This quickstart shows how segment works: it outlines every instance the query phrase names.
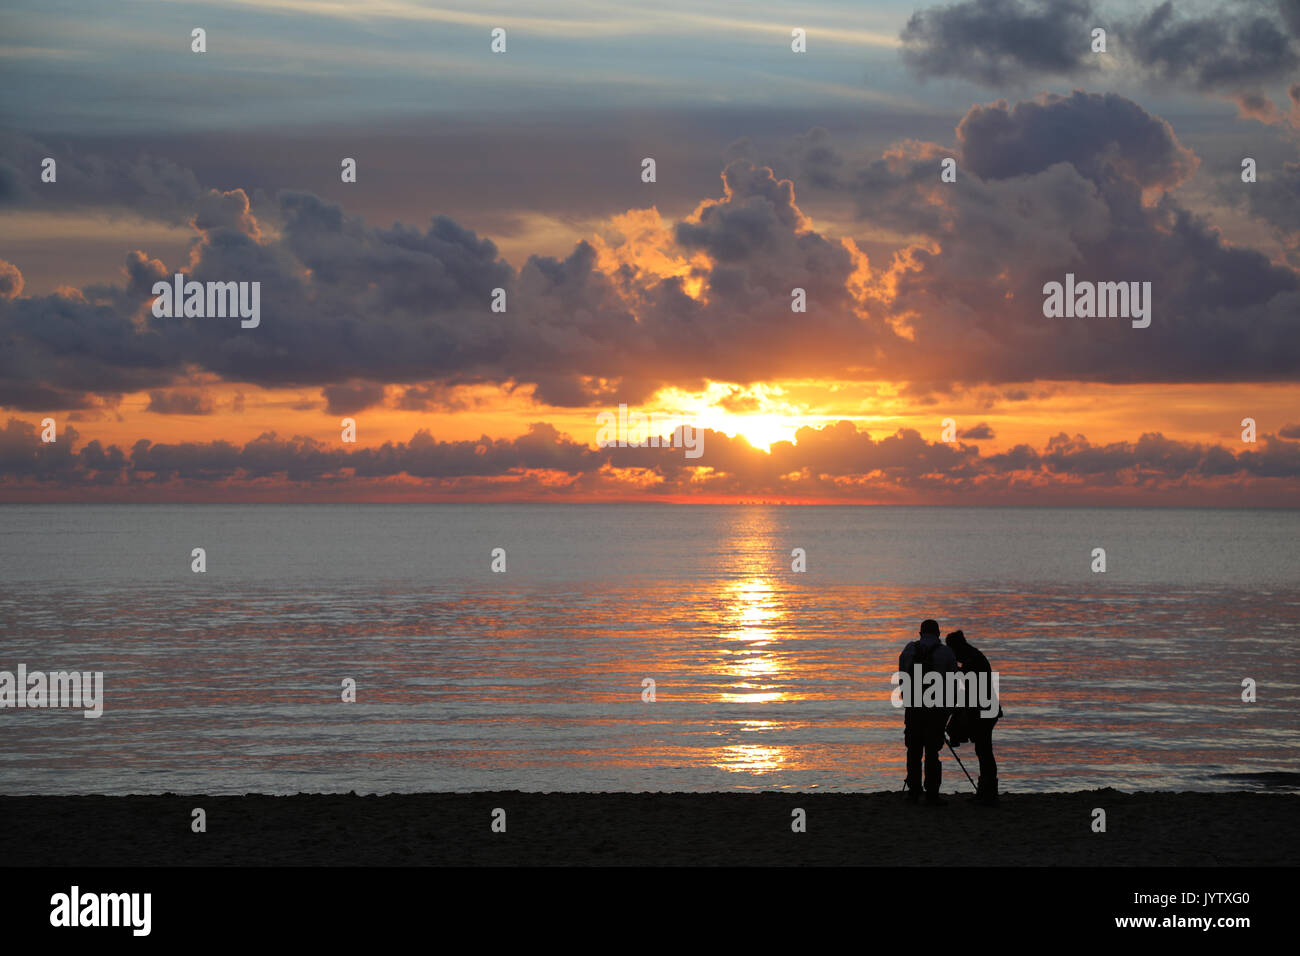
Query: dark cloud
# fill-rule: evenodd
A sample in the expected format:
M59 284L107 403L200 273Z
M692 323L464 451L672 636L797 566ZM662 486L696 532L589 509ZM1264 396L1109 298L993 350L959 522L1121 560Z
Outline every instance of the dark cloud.
M1049 95L1010 106L1004 101L972 108L957 126L957 137L962 150L961 167L986 180L997 180L1041 172L1058 163L1068 163L1085 178L1099 185L1119 179L1144 188L1172 188L1188 179L1199 164L1193 152L1180 144L1169 124L1123 96L1076 91L1068 96Z
M882 223L926 239L900 252L881 281L880 306L911 338L889 344L889 353L914 382L1009 383L1037 380L1156 381L1294 380L1300 369L1300 340L1290 330L1300 304L1298 273L1245 246L1226 244L1211 223L1185 209L1167 190L1189 176L1197 162L1164 122L1122 97L1078 92L1066 97L1047 94L1013 107L1003 102L973 108L958 126L959 171L956 183L939 183L939 157L947 152L934 144L910 144L858 168L846 162L839 182L866 224ZM1136 330L1124 319L1045 319L1042 313L1044 283L1063 280L1068 272L1085 281L1151 282L1151 327Z
M239 448L227 441L170 443L154 443L142 438L133 445L129 453L129 467L132 480L163 482L175 479L203 481L219 481L229 479L240 466L241 453Z
M1021 83L1043 75L1077 76L1099 69L1089 44L1090 29L1098 25L1089 0L970 0L914 13L901 33L903 62L922 77L957 76L995 87Z
M411 386L403 389L395 404L396 408L415 411L461 411L471 407L471 402L461 395L456 387L437 383ZM482 400L475 400L472 404L480 404Z
M91 395L117 394L166 387L181 373L184 353L160 334L139 328L130 320L134 308L122 304L128 293L120 289L107 291L106 299L89 298L82 291L0 301L0 337L8 346L0 352L0 401L12 407L50 410L87 407Z
M745 162L735 162L725 168L723 179L728 201L707 205L701 209L697 222L684 222L677 225L676 236L679 243L687 249L703 249L721 264L754 258L755 253L768 252L776 241L795 232L801 223L801 215L795 205L793 183L788 180L777 180L768 169Z
M992 428L986 423L981 422L976 426L958 431L958 437L962 439L971 440L990 440L994 438L995 434Z
M1258 120L1265 123L1274 123L1279 122L1283 115L1275 103L1260 90L1245 90L1232 95L1232 99L1237 105L1239 112L1242 116Z
M143 153L131 160L114 158L61 145L46 144L19 132L0 132L0 207L30 207L59 210L96 208L123 211L180 225L188 221L202 193L194 173L172 161ZM47 157L56 161L56 182L41 182L42 162Z
M1195 17L1179 11L1171 0L1167 0L1124 29L1125 40L1141 64L1159 78L1171 84L1185 84L1205 91L1229 91L1286 78L1300 67L1293 35L1288 34L1279 4L1267 2L1222 6L1207 16Z
M1279 437L1286 439L1300 439L1300 423L1286 425L1279 430Z
M203 233L218 230L228 230L256 239L260 234L257 222L251 214L249 199L243 190L226 191L208 190L201 194L196 205L196 213L192 223L195 228Z
M155 390L150 392L149 403L145 410L153 413L173 415L210 415L215 410L210 400L203 392L194 390L173 390L167 391Z
M534 255L517 272L499 258L493 244L445 217L436 217L428 229L370 229L337 206L300 192L281 195L282 241L257 243L243 233L204 234L195 278L262 278L264 327L243 336L214 322L152 321L150 327L188 344L187 352L206 368L228 378L267 384L332 384L357 378L375 382L531 385L540 401L578 406L644 398L667 382L698 383L715 376L750 382L775 371L842 368L844 354L871 334L854 313L855 300L847 286L857 264L844 244L812 231L795 204L792 186L766 169L735 161L724 172L724 197L703 203L695 217L677 224L668 253L684 259L701 252L710 262L686 276L663 276L629 262L611 274L598 266L596 248L580 241L565 259ZM791 292L805 289L809 310L792 323ZM489 309L497 288L505 291L506 312ZM686 282L698 284L700 294L687 294Z
M499 477L521 469L549 470L572 475L600 468L604 455L559 433L551 424L533 423L525 435L511 440L483 437L477 441L439 441L422 429L407 443L386 443L376 449L360 449L350 461L358 477L372 477L405 474L418 478Z
M901 34L903 60L919 77L955 76L991 87L1022 86L1052 78L1085 79L1100 70L1100 57L1091 51L1091 30L1099 27L1107 30L1107 55L1132 66L1148 80L1162 85L1226 94L1239 101L1249 116L1270 113L1260 86L1288 79L1300 68L1300 34L1295 0L1267 0L1194 8L1168 0L1143 11L1118 15L1087 0L967 0L914 13Z
M383 402L385 395L385 387L381 384L365 382L358 382L324 386L322 394L326 401L326 411L330 414L350 415Z
M1261 170L1257 183L1243 184L1234 196L1245 196L1246 207L1252 216L1271 225L1289 254L1290 260L1294 265L1300 266L1300 163L1284 163L1279 170Z
M1196 169L1196 159L1164 122L1121 96L1080 93L974 107L957 127L955 149L908 140L864 164L841 156L823 130L796 142L791 161L856 208L864 223L915 238L870 265L854 244L819 231L798 206L794 183L744 159L724 168L721 194L674 223L650 213L629 213L626 236L577 243L565 257L532 256L517 270L501 258L494 243L444 215L426 225L377 228L308 192L280 193L271 229L263 226L242 189L198 195L187 217L197 235L187 263L166 263L139 250L126 256L124 281L44 296L0 298L0 401L27 410L85 407L96 396L167 390L198 370L235 383L322 390L331 414L378 405L390 385L400 407L425 406L449 389L484 384L528 392L541 402L572 407L642 402L664 385L697 390L709 381L748 384L782 378L905 378L920 386L1062 381L1291 381L1300 369L1300 341L1291 330L1300 299L1297 275L1249 247L1225 245L1211 224L1187 211L1168 193ZM1068 272L1093 281L1151 281L1154 298L1153 327L1136 331L1120 320L1045 320L1041 287ZM153 317L152 283L183 270L194 280L260 282L261 325L246 331L233 319ZM939 160L950 153L959 161L957 183L939 182ZM807 312L790 309L795 289L803 290ZM490 309L498 288L505 294L505 312Z
M75 453L72 448L80 435L72 425L63 428L58 440L52 443L41 442L40 430L36 425L17 419L10 419L0 434L0 474L5 476L5 483L15 481L34 481L43 483L93 480L95 470L87 467L87 447ZM90 454L94 460L99 460L103 453L96 442L95 449Z
M726 147L740 136L762 129L764 140L779 144L808 126L803 112L736 108L621 110L618 122L593 123L591 111L583 106L549 113L541 126L534 112L441 112L435 122L390 121L375 113L348 121L349 136L360 171L357 185L340 182L338 119L246 128L218 119L216 129L96 131L75 123L76 133L44 136L44 142L0 132L0 210L21 192L32 208L129 208L132 213L179 225L188 223L203 187L244 188L255 214L265 222L276 214L276 196L283 190L305 191L340 204L372 223L410 222L427 207L494 237L514 251L508 256L517 266L525 257L523 238L540 230L547 247L527 251L557 254L570 244L559 237L629 205L628 181L636 182L647 129L654 129L660 182L642 190L665 215L682 216L715 188L720 158L735 158ZM39 160L46 155L59 158L61 185L64 160L111 170L140 163L137 174L109 176L92 191L55 193L39 182ZM860 116L841 105L826 105L827 122L859 122ZM165 157L173 169L164 175L158 158ZM140 196L141 185L158 194ZM30 98L14 85L14 97Z
M798 163L801 171L801 182L817 188L833 188L837 185L844 160L835 149L829 131L821 127L815 127L796 137L790 151Z
M480 494L518 485L539 488L539 474L559 476L555 494L783 495L849 499L875 495L895 497L911 492L1000 495L1028 487L1056 486L1080 495L1122 488L1155 496L1169 489L1198 489L1212 495L1224 480L1282 482L1274 490L1294 494L1300 479L1300 445L1265 434L1258 444L1240 450L1175 441L1153 432L1131 442L1094 445L1081 435L1056 435L1040 450L1024 444L989 456L964 443L931 442L909 428L876 439L847 422L799 429L794 442L776 442L768 455L740 439L704 430L702 458L687 459L680 448L592 448L540 422L518 438L441 441L422 429L407 442L387 442L376 448L348 448L298 436L284 440L269 432L239 447L226 441L154 443L142 438L128 451L93 441L80 446L76 429L66 428L57 444L42 444L36 426L12 418L0 432L0 499L38 488L73 492L95 487L124 489L175 486L246 488L283 486L330 487L361 496L389 481L404 480L428 491ZM625 469L638 475L629 484Z
M1289 32L1296 37L1300 37L1300 0L1279 0L1279 8Z
M71 391L48 387L38 383L20 383L6 382L0 384L0 405L16 411L32 411L47 412L65 410L82 410L97 408L100 401L111 400L121 396L105 395L96 396L87 392Z

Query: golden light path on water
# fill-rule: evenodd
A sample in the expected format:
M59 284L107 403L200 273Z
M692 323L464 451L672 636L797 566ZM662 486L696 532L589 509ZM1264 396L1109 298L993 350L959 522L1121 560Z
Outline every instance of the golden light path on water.
M754 577L722 586L726 610L719 637L723 672L731 678L730 689L720 693L718 698L721 703L760 704L783 700L787 697L770 681L781 673L782 667L771 647L778 638L772 626L782 617L783 610L771 582L763 577ZM723 745L713 756L713 766L729 771L766 772L779 769L785 758L782 748L756 743ZM753 732L776 727L773 721L757 719L741 720L739 730Z
M739 580L720 584L720 594L724 609L718 636L723 673L733 680L719 695L718 702L759 705L781 701L788 698L776 682L785 669L774 648L781 639L779 625L785 622L786 608L770 577L754 568L742 568L743 577ZM712 756L714 767L733 772L763 773L779 769L788 759L783 748L756 742L722 745ZM756 521L737 526L734 544L741 553L760 551L751 544L771 534L770 521L761 516ZM778 728L777 722L757 718L740 720L738 729L743 732L758 733ZM757 564L751 559L746 564Z

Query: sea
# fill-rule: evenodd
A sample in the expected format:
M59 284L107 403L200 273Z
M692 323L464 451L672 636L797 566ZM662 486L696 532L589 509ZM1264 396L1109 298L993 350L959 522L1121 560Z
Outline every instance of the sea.
M896 507L538 503L532 504L0 505L0 672L102 672L102 716L76 708L0 708L0 794L574 791L898 791L904 776L902 713L890 699L899 653L927 617L963 632L998 672L1003 713L993 734L1003 791L1300 789L1300 510ZM973 789L945 751L944 792ZM968 743L955 752L974 777L979 767Z

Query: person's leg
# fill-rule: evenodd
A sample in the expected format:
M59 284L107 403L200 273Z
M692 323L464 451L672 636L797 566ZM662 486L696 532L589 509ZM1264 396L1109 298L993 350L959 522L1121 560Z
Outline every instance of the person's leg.
M905 731L904 735L906 752L906 783L909 800L914 802L919 800L922 787L922 769L923 739L916 725L905 725Z
M940 790L942 771L940 753L944 743L944 730L946 722L942 715L931 716L927 723L927 729L925 745L925 789L928 798L937 798Z
M985 719L979 719L972 739L979 760L980 772L978 794L985 799L996 799L998 791L997 767L993 752L992 737L994 721Z

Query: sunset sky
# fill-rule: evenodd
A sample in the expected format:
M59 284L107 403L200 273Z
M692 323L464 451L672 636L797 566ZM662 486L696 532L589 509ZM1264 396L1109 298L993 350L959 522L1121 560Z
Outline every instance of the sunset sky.
M423 3L416 0L226 0L212 3L8 0L0 27L0 501L184 501L591 500L1296 506L1300 495L1300 0L1166 4L1030 0L887 2ZM199 281L260 281L261 320L154 316L152 285L179 272ZM1070 273L1080 281L1152 283L1152 320L1044 317L1043 286ZM599 448L597 416L623 405L655 417L665 435L682 420L707 428L699 459L672 448ZM357 182L340 181L343 158L356 159ZM342 441L342 418L356 419L356 443ZM1092 52L1094 28L1106 29L1107 53ZM792 312L792 289L805 289L807 312ZM193 28L206 30L206 52L191 51ZM943 159L956 159L956 182L941 181ZM44 418L56 421L57 441L40 441ZM1243 158L1255 160L1257 182L1242 182ZM493 29L506 30L506 52L491 51ZM794 29L806 30L806 53L791 51ZM1243 441L1243 418L1256 421L1257 441ZM56 181L41 181L45 158L56 160ZM644 158L655 159L655 182L642 181Z

